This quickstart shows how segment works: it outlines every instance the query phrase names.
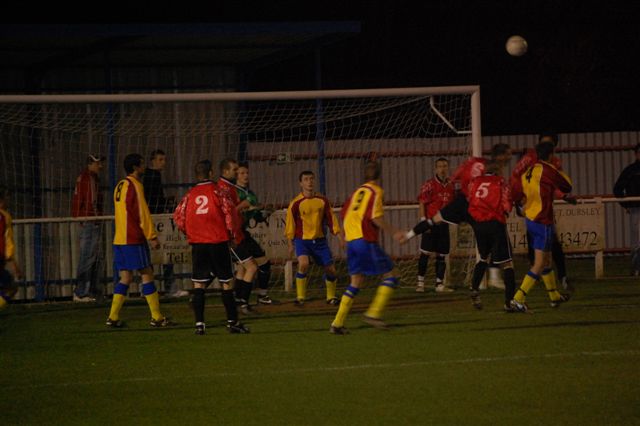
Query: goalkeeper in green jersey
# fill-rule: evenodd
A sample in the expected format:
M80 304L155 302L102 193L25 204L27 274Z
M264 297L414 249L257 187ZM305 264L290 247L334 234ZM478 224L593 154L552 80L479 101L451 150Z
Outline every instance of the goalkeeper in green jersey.
M251 254L258 265L257 279L258 283L258 293L257 302L260 304L270 305L276 302L268 294L268 288L271 272L271 263L267 257L265 252L259 244L250 234L248 229L255 226L260 223L266 222L272 211L264 208L258 201L257 195L249 189L249 167L247 162L241 162L238 167L236 184L238 196L241 202L246 200L250 206L242 212L244 238L251 250ZM238 264L238 268L243 267Z

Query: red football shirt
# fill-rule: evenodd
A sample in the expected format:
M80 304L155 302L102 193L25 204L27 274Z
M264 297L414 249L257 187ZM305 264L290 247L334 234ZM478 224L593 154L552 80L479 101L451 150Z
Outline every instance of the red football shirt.
M506 223L506 217L512 208L512 201L509 187L503 177L489 174L478 177L471 182L468 188L469 213L476 221L481 222L496 220L502 223Z
M244 238L242 227L243 220L236 207L241 203L236 189L236 185L232 182L223 177L218 178L217 187L220 196L226 198L234 207L231 213L233 217L233 224L234 228L233 231L235 243L239 244Z
M460 189L468 199L468 191L471 181L484 173L485 167L486 159L481 157L471 157L457 168L450 180L454 183L455 187Z
M187 200L185 214L186 235L189 243L206 243L213 244L228 241L233 237L234 225L233 211L236 208L229 202L225 205L225 200L218 192L214 183L210 181L205 181L197 184L191 189L187 195Z
M442 208L451 202L454 197L454 188L452 182L447 179L445 181L441 181L438 177L434 177L426 181L422 186L418 197L418 201L423 204L425 213L427 218L431 218Z

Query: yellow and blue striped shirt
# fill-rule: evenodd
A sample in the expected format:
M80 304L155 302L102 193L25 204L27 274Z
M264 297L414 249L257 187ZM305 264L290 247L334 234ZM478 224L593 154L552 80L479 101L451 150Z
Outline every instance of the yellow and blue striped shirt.
M285 237L290 240L296 239L310 240L325 237L324 227L327 226L331 232L335 235L340 232L340 227L327 198L321 195L315 194L310 197L306 197L301 193L290 202L287 211L285 229Z
M350 241L361 238L369 242L377 242L379 238L379 229L372 220L383 216L383 189L372 180L360 186L351 196L342 209L343 224L345 231L345 241Z
M119 182L114 191L115 225L115 233L113 244L118 245L140 244L157 237L154 226L147 203L144 196L143 184L131 174L124 179Z

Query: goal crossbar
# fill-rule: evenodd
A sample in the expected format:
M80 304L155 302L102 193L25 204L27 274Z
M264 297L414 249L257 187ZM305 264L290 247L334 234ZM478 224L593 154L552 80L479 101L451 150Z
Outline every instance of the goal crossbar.
M479 86L445 86L443 87L418 87L396 88L366 89L333 90L291 91L241 92L172 93L117 94L53 94L31 95L0 95L0 103L20 103L27 104L50 103L118 103L145 102L188 102L211 101L240 101L313 99L375 97L435 95L473 94L479 92Z

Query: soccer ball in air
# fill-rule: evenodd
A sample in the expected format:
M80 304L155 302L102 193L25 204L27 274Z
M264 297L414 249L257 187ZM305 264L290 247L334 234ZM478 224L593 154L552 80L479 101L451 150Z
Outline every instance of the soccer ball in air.
M524 55L527 51L528 45L526 40L522 37L518 35L515 35L508 38L505 47L508 53L512 56L518 57Z

